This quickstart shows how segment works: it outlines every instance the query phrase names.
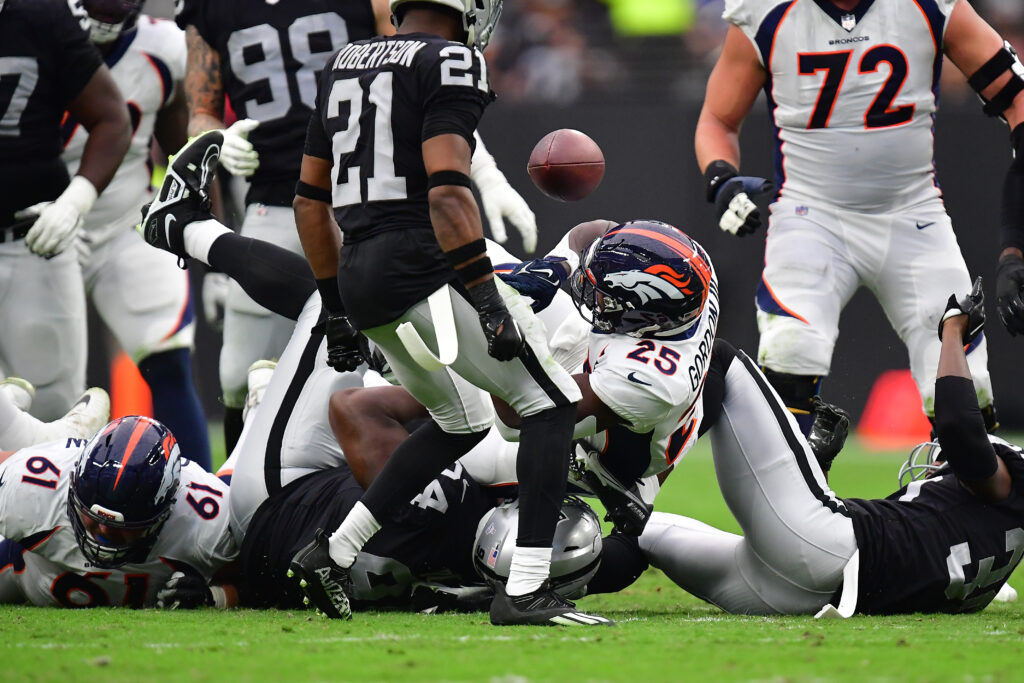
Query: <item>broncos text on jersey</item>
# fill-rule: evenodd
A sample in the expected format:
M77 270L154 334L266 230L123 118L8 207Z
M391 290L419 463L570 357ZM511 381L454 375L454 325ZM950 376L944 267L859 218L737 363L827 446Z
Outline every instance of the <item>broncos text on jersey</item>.
M806 205L823 205L864 213L894 213L941 197L934 173L932 125L937 103L945 25L956 0L864 0L848 13L827 0L726 0L724 18L741 29L753 44L769 76L764 88L776 136L775 180L781 196Z

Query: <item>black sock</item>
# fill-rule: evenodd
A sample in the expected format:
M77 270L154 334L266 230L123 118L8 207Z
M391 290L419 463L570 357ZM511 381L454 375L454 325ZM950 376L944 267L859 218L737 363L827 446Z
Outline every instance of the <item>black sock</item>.
M576 417L576 403L568 406L552 408L522 419L520 431L520 445L517 460L517 475L519 479L520 503L519 525L517 545L521 547L551 547L562 501L566 491L571 439Z
M587 584L587 594L610 593L618 592L633 584L648 567L648 561L640 549L637 537L620 534L613 534L602 539L601 562L595 575Z
M226 274L237 282L252 299L269 310L295 321L309 297L316 289L315 280L307 262L303 257L270 243L230 233L219 236L214 242L208 256L211 267Z
M227 457L229 457L236 445L240 437L244 425L242 416L243 412L243 408L233 408L225 406L224 415L224 433Z
M192 380L189 348L182 348L150 355L139 362L139 371L150 387L153 400L154 417L166 425L178 441L182 456L194 461L206 470L211 471L212 463L207 425L200 401Z
M362 502L380 523L395 507L407 503L446 468L468 452L484 438L488 430L466 434L452 434L444 432L432 419L412 433L395 451L364 495Z

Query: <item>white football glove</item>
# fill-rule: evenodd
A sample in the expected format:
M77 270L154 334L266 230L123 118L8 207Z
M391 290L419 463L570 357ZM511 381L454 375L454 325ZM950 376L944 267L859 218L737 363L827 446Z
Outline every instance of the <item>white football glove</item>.
M494 240L499 243L505 243L508 238L504 223L506 216L520 233L526 253L531 253L535 250L537 241L537 231L536 218L526 201L508 182L504 174L498 169L495 161L484 145L479 133L475 133L476 141L476 148L472 158L470 176L480 193L484 212L487 218Z
M220 155L220 164L230 173L235 176L248 177L252 175L259 166L258 154L254 149L252 144L247 138L250 132L260 125L258 121L250 119L240 119L223 131L223 143Z
M62 252L74 242L85 217L96 200L98 193L90 181L83 177L75 175L65 190L56 200L39 203L19 211L14 215L17 220L36 218L35 223L26 235L25 242L30 251L42 257L50 258Z
M226 274L214 272L208 272L203 279L201 295L205 320L212 328L219 331L223 329L226 302L229 286L229 278Z

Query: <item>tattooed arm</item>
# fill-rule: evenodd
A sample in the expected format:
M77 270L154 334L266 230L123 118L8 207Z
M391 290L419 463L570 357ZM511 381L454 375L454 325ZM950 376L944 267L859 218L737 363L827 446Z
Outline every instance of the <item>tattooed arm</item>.
M224 93L220 60L220 56L200 35L194 26L188 26L186 30L187 50L187 62L184 86L189 117L188 134L193 136L207 130L224 128Z

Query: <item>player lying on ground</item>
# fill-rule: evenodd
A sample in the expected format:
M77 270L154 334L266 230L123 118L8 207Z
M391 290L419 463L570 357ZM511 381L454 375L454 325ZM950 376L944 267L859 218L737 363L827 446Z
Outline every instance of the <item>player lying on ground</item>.
M110 402L106 391L95 387L87 390L64 416L51 422L41 422L27 412L36 393L31 383L19 378L7 378L0 382L0 451L12 451L49 441L68 438L77 439L89 439L109 420Z
M764 179L740 176L739 128L763 88L775 131L777 201L771 206L762 280L757 290L758 363L807 433L811 401L829 370L842 310L860 285L871 289L906 347L925 413L932 416L934 381L940 351L933 330L945 290L967 291L971 281L941 196L933 162L933 130L942 61L948 57L985 101L984 113L1009 121L1016 157L1005 180L997 304L1004 323L1011 332L1024 331L1024 304L1019 290L1024 281L1024 128L1024 70L1012 48L976 13L968 0L888 0L874 3L855 0L726 0L724 18L731 23L720 57L707 83L707 94L695 135L696 155L706 179L707 199L717 205L722 230L741 235L758 230L762 218L749 196L771 187ZM985 338L980 336L967 353L979 402L990 430L996 425Z
M337 373L323 362L327 354L320 299L304 260L276 246L236 235L213 220L191 222L172 238L183 258L194 257L234 277L252 298L283 316L298 319L294 331L258 406L250 412L237 446L225 468L232 476L230 499L233 532L242 547L242 580L238 585L242 604L261 607L299 608L303 598L296 582L285 578L290 559L323 526L340 524L384 463L371 461L381 453L360 448L351 456L344 456L332 436L327 416L328 399L338 387L362 385L358 372ZM479 527L483 555L479 558L497 580L507 577L515 545L510 535L519 512L503 509L494 527L477 523L503 499L514 494L516 448L494 433L387 519L353 565L354 606L358 609L377 607L445 607L486 609L493 594L473 568L474 537ZM554 589L571 597L597 572L597 558L616 555L617 541L603 552L596 517L578 502L563 507L564 516L556 527L552 575ZM201 577L177 576L161 592L161 604L170 607L192 607L214 603L213 593ZM550 305L552 327L573 339L580 336L556 323L572 312L567 300ZM425 587L411 600L413 587L421 582ZM411 401L404 389L386 387ZM510 258L494 244L496 258ZM182 164L190 158L186 150L178 158ZM506 485L493 489L478 482ZM415 401L417 419L425 416Z
M751 359L720 341L716 345L711 374L723 376L725 385L720 417L710 431L716 471L721 490L744 535L729 534L689 518L655 512L639 542L639 552L685 590L734 614L816 613L827 605L838 605L838 613L966 612L980 610L991 601L1024 555L1024 460L1021 449L986 434L963 349L981 330L984 317L980 288L961 301L951 296L940 326L942 342L935 391L935 427L945 465L884 499L840 499L830 490L794 420Z
M155 605L158 592L175 572L201 576L208 582L238 556L238 549L228 529L228 516L224 508L228 489L219 479L183 457L173 436L160 422L133 415L110 422L92 440L64 439L0 455L0 596L0 601L76 607L115 605L138 607ZM218 588L217 598L225 604L233 603L234 598Z

